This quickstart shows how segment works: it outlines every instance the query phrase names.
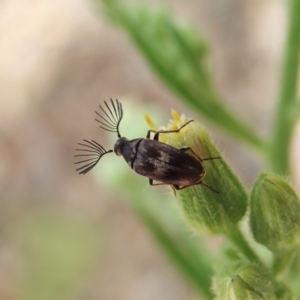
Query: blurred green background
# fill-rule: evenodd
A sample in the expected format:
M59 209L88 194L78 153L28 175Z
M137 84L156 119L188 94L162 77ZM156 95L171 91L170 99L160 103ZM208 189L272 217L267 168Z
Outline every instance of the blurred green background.
M95 120L94 110L105 100L117 97L123 104L126 118L121 125L121 133L130 138L146 136L147 127L143 120L143 113L149 113L158 125L167 124L171 107L204 123L245 184L250 187L261 168L261 163L244 147L226 136L181 103L155 76L125 34L111 25L92 3L86 0L35 1L31 0L5 0L0 3L0 221L0 300L18 299L22 300L97 299L111 300L115 299L132 300L198 299L194 290L177 274L134 212L127 204L129 199L149 203L162 203L158 214L168 214L179 220L179 224L169 223L172 228L181 224L170 189L163 187L149 187L147 179L139 177L132 172L121 158L109 155L90 173L80 177L75 171L73 154L76 144L83 138L96 140L110 149L116 137L101 130ZM285 25L285 15L283 3L279 1L179 1L155 1L170 7L173 15L190 22L201 31L211 46L210 64L217 87L233 111L263 135L269 133L277 95ZM300 183L299 160L300 130L295 135L292 151L295 181ZM220 241L216 238L210 241L212 249L217 248ZM185 234L194 236L189 230L179 227Z

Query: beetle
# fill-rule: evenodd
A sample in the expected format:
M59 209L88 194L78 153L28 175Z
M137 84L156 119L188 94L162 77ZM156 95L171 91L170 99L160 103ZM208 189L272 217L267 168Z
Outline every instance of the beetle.
M75 150L82 152L74 157L80 157L80 160L74 163L80 165L76 170L80 174L85 174L95 167L99 161L105 154L114 152L117 156L123 156L128 165L137 173L149 179L149 184L153 186L160 185L170 185L176 190L180 190L199 184L205 186L217 194L218 192L211 187L203 183L202 180L206 173L202 163L207 160L217 159L221 157L200 158L190 147L183 147L178 149L167 144L159 141L159 135L177 133L194 120L191 120L182 125L179 129L173 130L159 130L161 131L148 130L146 138L139 138L131 140L121 136L119 128L123 115L123 111L122 104L116 99L114 102L111 98L110 106L105 100L104 102L106 109L99 105L102 113L96 112L97 116L101 119L94 119L101 124L99 127L107 131L116 133L118 137L113 150L106 150L97 142L93 140L89 141L84 139L82 143L77 144L83 147ZM150 138L151 133L155 133L153 139Z

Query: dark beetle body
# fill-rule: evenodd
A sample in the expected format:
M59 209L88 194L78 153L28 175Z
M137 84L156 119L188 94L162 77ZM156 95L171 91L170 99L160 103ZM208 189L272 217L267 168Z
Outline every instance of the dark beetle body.
M161 130L159 131L149 130L146 138L142 138L131 140L121 136L119 131L119 127L123 114L122 104L117 100L114 102L111 98L111 105L104 101L106 109L100 106L102 113L95 112L101 118L95 120L100 123L100 128L110 132L115 132L119 136L114 146L114 150L106 150L94 140L83 140L85 143L78 143L82 148L76 150L82 153L74 156L79 157L82 159L74 163L82 165L76 169L80 174L85 174L91 170L99 161L103 155L114 151L116 155L123 156L128 165L137 173L148 178L150 185L160 185L165 184L170 185L177 190L183 189L194 185L201 184L207 187L217 193L214 189L200 181L205 175L205 170L202 164L205 160L217 159L221 157L200 158L190 147L183 147L178 149L159 141L159 134L172 134L179 133L181 129L194 121L192 120L188 121L179 128L175 130ZM150 139L150 133L154 133L153 139Z
M203 167L200 159L190 154L186 153L185 149L177 149L167 144L154 140L148 138L144 139L140 138L140 139L129 140L123 137L116 141L114 152L118 155L122 155L127 163L135 172L148 178L166 184L173 185L174 187L195 185L200 183L201 178L205 175L205 171Z
M182 186L197 184L204 175L205 171L200 161L182 150L177 149L169 145L154 140L144 139L139 142L137 149L137 154L132 166L133 170L138 173L151 179L173 185Z

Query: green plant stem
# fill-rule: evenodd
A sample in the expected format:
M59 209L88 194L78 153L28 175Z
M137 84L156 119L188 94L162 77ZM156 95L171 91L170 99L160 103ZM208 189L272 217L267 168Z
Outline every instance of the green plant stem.
M247 241L245 239L243 235L238 227L233 225L228 230L226 234L226 236L232 243L237 249L239 249L246 259L247 258L250 262L255 263L260 263L262 266L263 264L249 245Z
M270 164L273 171L282 174L289 174L290 169L289 166L289 150L292 134L296 119L293 113L293 110L295 106L297 94L297 88L300 47L300 20L299 16L300 8L300 0L290 0L289 15L288 33L283 67L281 91L273 135L273 139L271 143Z

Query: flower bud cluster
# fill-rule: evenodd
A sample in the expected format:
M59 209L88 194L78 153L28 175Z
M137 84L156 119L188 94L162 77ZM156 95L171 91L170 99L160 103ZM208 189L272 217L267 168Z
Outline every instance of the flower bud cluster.
M160 141L179 149L183 147L190 147L195 154L203 160L202 162L206 175L203 177L202 184L195 185L188 188L176 191L176 196L181 207L188 221L196 231L217 234L223 233L230 229L232 224L235 224L243 218L247 208L247 195L243 186L224 159L223 160L221 154L202 125L196 121L192 121L178 132L162 134L159 137ZM189 119L173 110L172 112L173 118L167 127L160 130L176 130L189 121ZM146 120L153 130L158 130L147 115ZM208 158L218 157L218 159L210 159Z

